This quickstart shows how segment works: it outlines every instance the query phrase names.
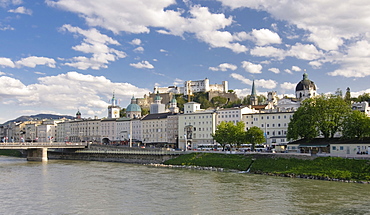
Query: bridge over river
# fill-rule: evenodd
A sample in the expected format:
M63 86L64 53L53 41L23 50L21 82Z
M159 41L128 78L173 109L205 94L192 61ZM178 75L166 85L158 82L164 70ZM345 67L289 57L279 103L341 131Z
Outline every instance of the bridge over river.
M82 149L87 147L87 143L82 143L50 142L11 142L3 143L4 142L0 143L0 149L26 150L27 150L27 160L32 161L47 161L48 159L48 149Z

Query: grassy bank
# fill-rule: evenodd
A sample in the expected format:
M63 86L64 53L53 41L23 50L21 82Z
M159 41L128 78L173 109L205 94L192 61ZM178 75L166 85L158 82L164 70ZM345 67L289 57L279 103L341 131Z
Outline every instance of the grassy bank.
M370 160L361 160L347 159L335 157L320 157L313 159L308 159L286 158L276 156L250 155L224 154L202 153L190 153L192 154L181 155L180 157L166 161L165 164L170 165L175 165L198 166L223 168L244 171L245 171L253 161L253 163L250 169L250 173L267 174L295 177L316 177L320 179L333 179L359 181L370 181Z
M18 157L22 157L22 155L20 151L16 150L2 150L1 148L0 153L0 155L9 156Z

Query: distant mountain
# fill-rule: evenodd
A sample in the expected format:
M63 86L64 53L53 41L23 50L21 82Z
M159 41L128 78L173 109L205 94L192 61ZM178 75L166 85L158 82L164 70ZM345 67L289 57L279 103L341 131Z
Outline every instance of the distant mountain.
M73 119L76 117L64 115L46 114L36 114L38 115L25 116L21 116L13 120L10 120L2 124L5 124L3 125L13 122L21 122L33 120L51 119L60 119L62 118Z

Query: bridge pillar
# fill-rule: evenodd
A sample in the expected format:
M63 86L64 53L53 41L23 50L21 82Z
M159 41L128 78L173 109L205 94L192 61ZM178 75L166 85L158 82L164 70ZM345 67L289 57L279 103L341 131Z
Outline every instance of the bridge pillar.
M39 148L35 149L27 149L27 160L30 161L46 161L48 160L47 153L48 148Z

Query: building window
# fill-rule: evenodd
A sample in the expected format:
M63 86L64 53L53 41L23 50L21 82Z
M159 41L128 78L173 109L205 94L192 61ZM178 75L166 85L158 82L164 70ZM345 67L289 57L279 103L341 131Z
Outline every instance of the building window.
M336 150L336 146L332 146L332 150Z

